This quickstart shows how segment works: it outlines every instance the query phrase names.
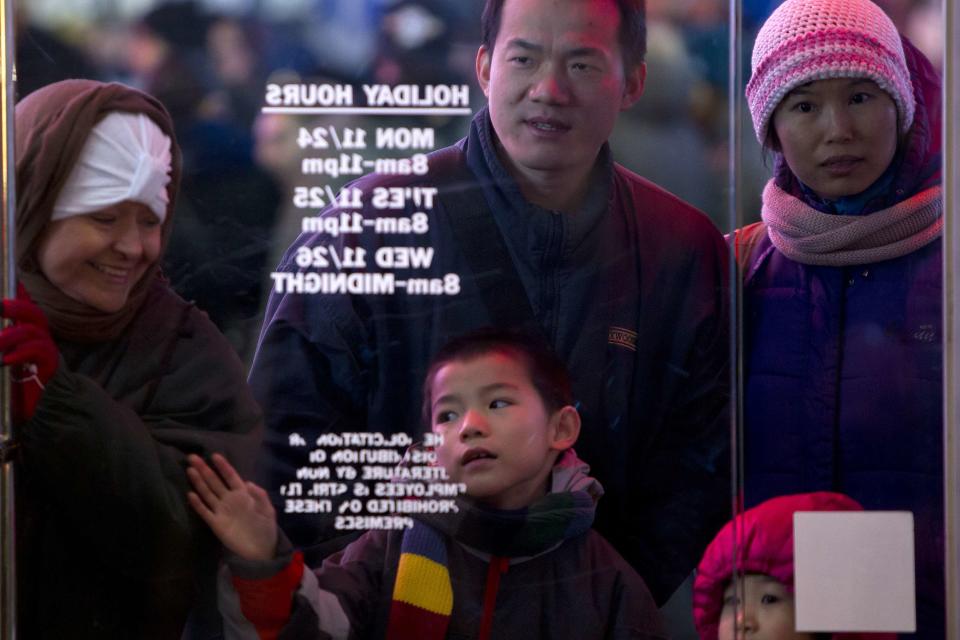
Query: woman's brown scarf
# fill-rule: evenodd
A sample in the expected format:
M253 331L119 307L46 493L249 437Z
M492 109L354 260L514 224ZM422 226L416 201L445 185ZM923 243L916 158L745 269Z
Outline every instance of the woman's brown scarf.
M168 186L169 204L162 230L161 256L170 235L173 210L180 177L180 153L175 141L172 121L161 103L152 97L124 85L86 80L68 80L45 87L29 95L16 106L16 254L17 276L46 315L55 338L81 342L96 342L114 339L124 330L139 310L151 285L159 275L159 261L150 267L133 288L124 307L115 313L106 313L69 297L45 277L36 261L36 250L51 216L54 204L76 161L92 128L109 112L118 111L144 114L151 118L172 141L171 181Z
M767 184L763 193L762 219L766 224L769 237L777 249L790 259L803 264L825 266L842 266L868 264L896 258L911 253L933 241L941 235L943 227L943 210L942 187L938 185L917 193L905 200L885 209L861 216L849 216L823 213L785 192L771 180Z

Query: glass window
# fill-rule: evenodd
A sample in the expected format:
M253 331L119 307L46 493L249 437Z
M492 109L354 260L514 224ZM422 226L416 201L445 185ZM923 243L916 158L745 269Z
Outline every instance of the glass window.
M22 637L218 637L225 629L345 634L432 628L438 637L607 637L626 627L676 638L732 638L735 626L779 628L801 639L844 630L945 638L945 471L945 357L944 285L951 282L943 211L941 138L945 8L936 0L682 0L506 0L485 5L478 0L34 0L16 3L16 176L15 271L28 296L3 307L15 326L0 333L11 390L16 480L17 629Z

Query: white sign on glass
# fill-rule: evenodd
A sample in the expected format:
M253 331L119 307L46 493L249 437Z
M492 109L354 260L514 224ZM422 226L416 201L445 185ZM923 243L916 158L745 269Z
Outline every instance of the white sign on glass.
M914 525L912 512L797 512L794 516L794 540L796 625L798 631L817 632L913 632L916 628L914 549Z

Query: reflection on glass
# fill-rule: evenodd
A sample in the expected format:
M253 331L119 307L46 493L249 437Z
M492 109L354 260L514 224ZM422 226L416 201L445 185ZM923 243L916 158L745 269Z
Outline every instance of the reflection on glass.
M944 626L943 576L941 235L943 222L940 177L940 79L929 59L899 33L887 13L867 0L789 0L778 7L756 35L746 96L756 136L773 166L773 177L762 190L761 222L742 228L732 237L743 282L745 503L748 508L775 496L815 491L837 491L854 499L869 510L911 511L916 525L917 637L942 639Z
M39 0L21 8L20 96L68 75L121 81L155 94L169 110L183 155L183 173L163 268L173 288L207 314L247 366L268 426L257 479L271 494L283 528L313 566L365 526L335 527L337 520L378 524L409 517L403 513L370 513L366 487L394 487L392 455L421 433L421 387L431 356L450 339L482 325L523 325L544 336L571 371L576 408L584 423L575 451L605 488L593 525L644 580L658 603L666 601L692 570L705 545L728 514L726 253L716 227L726 229L722 180L726 174L726 6L721 2L649 3L648 21L628 27L636 2L507 0L480 54L482 2L369 0L91 3ZM532 589L530 600L547 593L540 582L512 569L500 578ZM479 210L487 227L456 227L450 218ZM652 613L645 596L638 596L628 614ZM646 78L638 65L645 45L644 26L649 35ZM186 477L177 466L170 474L186 496ZM554 41L548 26L562 24L568 40ZM669 624L690 627L688 606ZM626 169L676 193L676 199ZM427 153L446 148L447 163Z
M487 41L476 57L477 81L489 104L477 113L464 140L429 157L429 170L415 154L352 184L336 195L318 188L317 200L336 201L292 247L275 273L265 324L250 380L268 415L266 486L274 490L284 531L307 552L310 565L337 544L336 517L287 512L282 488L303 468L308 451L290 446L291 432L309 443L329 432L411 433L420 417L419 386L432 353L462 332L489 324L526 326L545 336L571 370L578 409L586 426L576 447L605 487L595 526L640 573L659 602L667 599L692 569L706 539L726 513L726 336L724 308L725 252L716 229L691 208L613 164L605 144L620 113L638 101L645 79L639 63L644 41L627 3L570 2L550 11L543 2L509 2L488 17ZM279 109L310 101L327 110L339 91L317 85L278 89L266 96ZM319 173L353 173L354 154L337 149L310 165ZM317 122L303 138L313 154L346 132ZM351 96L370 100L386 94L366 82ZM414 85L421 96L443 96L440 84ZM310 202L312 189L299 193Z

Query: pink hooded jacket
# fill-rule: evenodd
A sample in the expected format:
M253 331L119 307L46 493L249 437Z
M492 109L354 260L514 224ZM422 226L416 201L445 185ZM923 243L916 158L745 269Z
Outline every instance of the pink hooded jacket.
M694 621L701 640L717 640L719 621L723 604L723 593L734 572L733 560L734 536L738 535L738 571L768 575L785 585L792 591L794 585L793 538L793 513L799 511L862 511L862 506L848 496L831 492L815 492L782 496L770 499L739 515L735 522L741 532L735 533L734 521L728 522L709 545L697 569L693 595ZM833 640L893 640L897 634L873 633L839 633L833 635Z

